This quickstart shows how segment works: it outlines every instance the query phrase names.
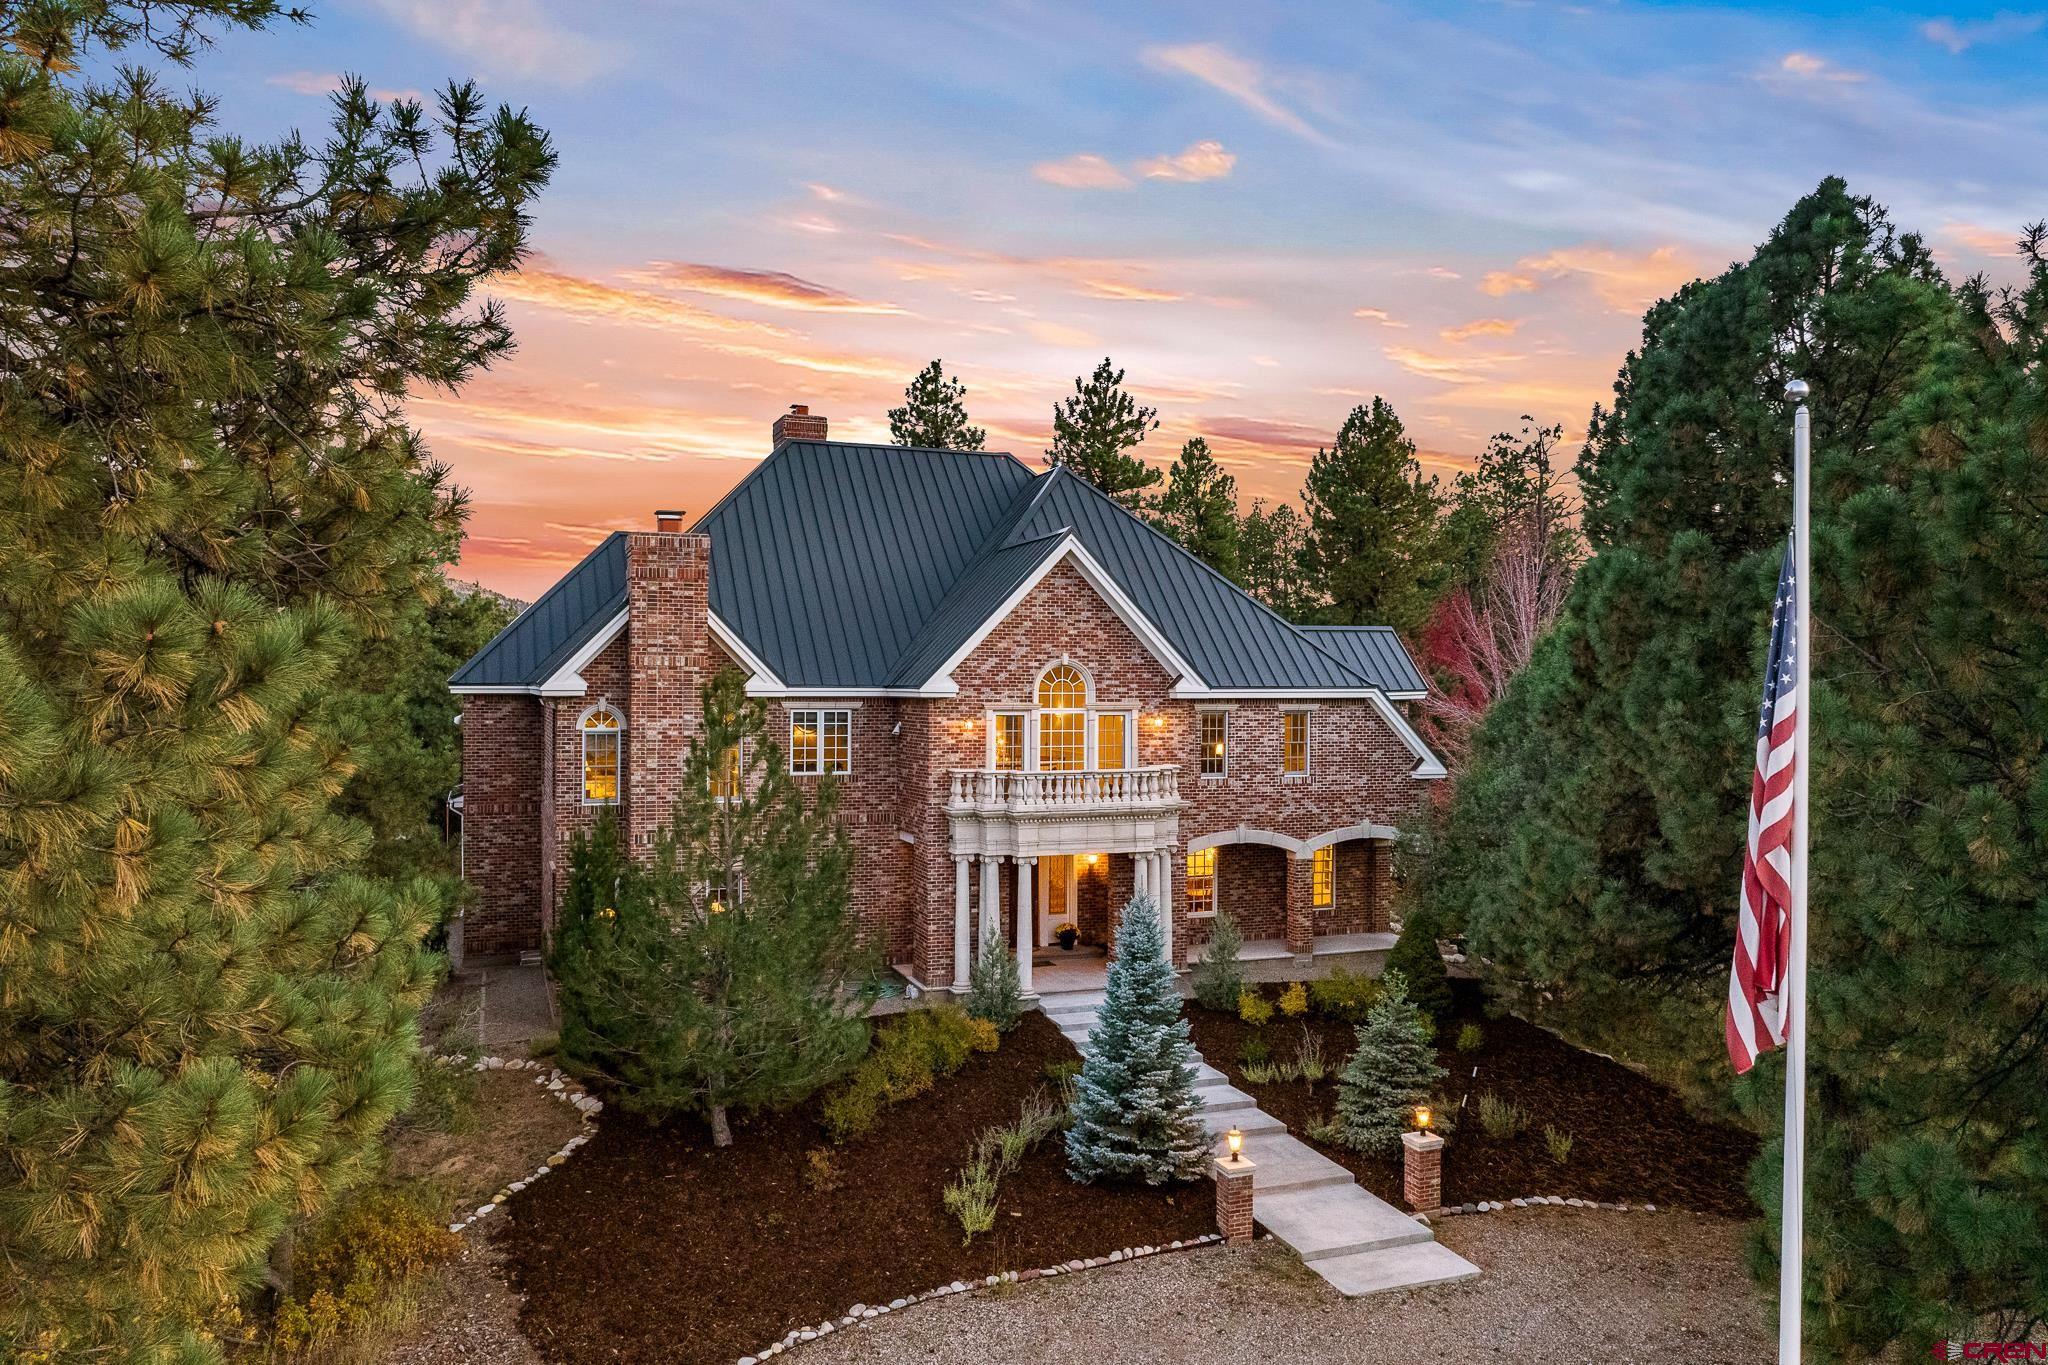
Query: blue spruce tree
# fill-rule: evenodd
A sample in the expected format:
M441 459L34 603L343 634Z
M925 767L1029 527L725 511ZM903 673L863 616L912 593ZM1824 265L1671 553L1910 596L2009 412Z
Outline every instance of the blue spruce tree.
M1194 1087L1196 1058L1153 901L1135 897L1122 912L1102 1010L1090 1037L1091 1050L1078 1081L1072 1124L1066 1138L1069 1175L1078 1181L1141 1179L1152 1185L1200 1177L1210 1152Z

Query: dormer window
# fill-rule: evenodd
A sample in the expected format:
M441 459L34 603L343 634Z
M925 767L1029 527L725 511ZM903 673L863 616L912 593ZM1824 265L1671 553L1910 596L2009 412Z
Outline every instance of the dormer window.
M620 739L624 724L621 715L608 705L601 703L584 713L580 721L584 799L585 805L616 805L618 798L621 754Z

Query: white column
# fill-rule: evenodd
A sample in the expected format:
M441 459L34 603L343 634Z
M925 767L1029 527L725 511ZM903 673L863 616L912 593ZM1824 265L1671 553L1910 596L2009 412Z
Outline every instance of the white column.
M1170 965L1174 964L1173 931L1174 898L1173 893L1173 851L1169 848L1158 854L1159 882L1158 900L1162 937L1166 958Z
M955 855L954 960L954 988L965 991L968 985L970 972L970 888L969 859L964 855Z
M1032 890L1033 868L1037 859L1031 857L1018 857L1017 862L1016 900L1016 939L1019 983L1023 994L1032 995L1032 926L1034 920Z
M1134 853L1132 857L1133 877L1133 898L1147 895L1149 891L1150 854Z
M979 944L1000 938L999 905L999 859L984 855L980 858L979 921Z

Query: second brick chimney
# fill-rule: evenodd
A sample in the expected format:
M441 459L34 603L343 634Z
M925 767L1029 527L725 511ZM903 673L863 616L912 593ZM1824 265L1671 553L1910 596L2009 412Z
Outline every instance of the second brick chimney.
M812 415L807 405L797 404L791 406L787 414L778 417L773 423L772 436L774 445L779 446L787 441L823 441L827 439L827 419L821 415Z

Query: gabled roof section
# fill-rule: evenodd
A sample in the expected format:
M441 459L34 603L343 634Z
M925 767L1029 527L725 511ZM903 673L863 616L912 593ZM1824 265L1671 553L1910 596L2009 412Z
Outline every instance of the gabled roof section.
M529 692L536 691L605 629L626 606L625 534L614 532L468 661L449 680L455 692Z
M1392 697L1406 699L1426 695L1427 683L1394 630L1385 626L1316 626L1300 628L1312 642L1354 671L1368 678Z
M709 606L789 689L881 688L964 582L1035 479L1031 471L1009 454L955 452L906 447L794 441L784 443L692 528L713 538Z
M944 667L962 645L1023 585L1033 580L1069 540L1063 529L1015 544L997 544L968 568L902 658L888 681L888 686L916 689Z

